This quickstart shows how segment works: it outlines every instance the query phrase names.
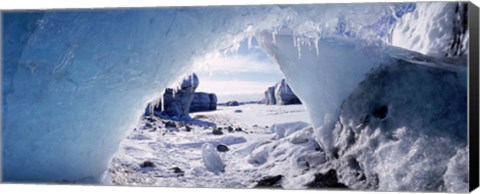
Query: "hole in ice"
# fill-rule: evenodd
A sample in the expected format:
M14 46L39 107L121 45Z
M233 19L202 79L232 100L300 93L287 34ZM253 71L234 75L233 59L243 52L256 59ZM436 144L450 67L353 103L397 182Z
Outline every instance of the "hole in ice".
M388 113L388 107L386 105L382 105L384 106L381 106L377 108L376 108L372 111L372 115L377 118L379 119L383 119L386 118L386 117Z
M144 168L155 167L155 164L153 162L149 161L146 161L141 164L140 165L141 168Z

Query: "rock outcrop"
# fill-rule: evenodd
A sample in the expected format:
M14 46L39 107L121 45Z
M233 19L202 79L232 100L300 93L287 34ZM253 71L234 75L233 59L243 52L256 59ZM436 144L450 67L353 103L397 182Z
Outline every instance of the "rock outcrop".
M194 112L216 110L217 98L215 94L206 93L202 92L194 92L199 85L199 80L196 74L192 74L184 79L180 85L176 90L169 88L165 89L162 102L158 103L150 103L145 113L147 115L156 114L159 116L166 116L171 118L182 119L190 118L189 115L190 112Z
M238 106L241 104L237 101L230 101L225 104L227 106Z
M194 112L209 111L216 110L217 104L217 97L214 93L196 92L194 95L193 99L190 106L190 112Z
M263 101L268 105L282 105L297 104L301 104L301 102L298 97L294 94L290 87L287 83L285 79L283 79L273 86L268 88L264 93L265 93L265 98Z
M177 91L175 91L171 88L167 88L163 96L163 109L162 114L172 117L184 118L188 118L189 116L190 105L193 99L195 90L199 86L199 81L198 77L194 74L193 74L184 79Z
M272 86L268 88L265 92L265 103L268 105L274 105L276 104L275 93L275 86Z

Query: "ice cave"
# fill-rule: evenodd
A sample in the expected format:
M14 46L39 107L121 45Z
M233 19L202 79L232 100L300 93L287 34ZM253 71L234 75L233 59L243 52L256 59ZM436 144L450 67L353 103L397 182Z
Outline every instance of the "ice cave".
M135 126L147 103L152 101L167 85L184 76L195 63L208 61L212 53L220 51L234 52L240 41L253 37L277 64L308 111L314 130L314 137L336 166L339 180L350 188L359 189L434 191L458 191L468 187L468 172L454 170L468 167L467 122L467 80L468 28L465 22L467 14L464 3L424 2L408 3L231 6L185 8L181 7L163 8L25 11L3 12L2 142L3 182L50 182L101 183L108 162L127 132Z

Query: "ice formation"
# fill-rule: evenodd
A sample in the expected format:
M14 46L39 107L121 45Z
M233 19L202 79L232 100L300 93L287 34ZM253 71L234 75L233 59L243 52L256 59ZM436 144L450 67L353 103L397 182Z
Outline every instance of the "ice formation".
M392 45L404 48L427 55L439 57L466 55L468 51L467 46L468 44L463 41L468 41L468 28L466 20L467 14L466 8L467 4L464 3L432 2L418 4L413 12L405 14L393 29L392 36Z
M466 70L452 71L408 62L400 59L371 71L367 77L344 102L333 133L336 150L340 167L337 170L340 180L345 184L354 189L376 189L388 191L432 191L443 190L444 185L448 190L459 183L464 183L464 180L453 183L454 176L448 175L442 179L446 169L458 168L467 164L463 161L467 155L465 151L467 144L467 101ZM462 170L457 172L460 177L467 178L466 173ZM455 191L465 191L466 187Z
M128 10L98 10L11 12L3 14L3 51L2 106L3 180L8 182L29 181L41 181L52 182L61 181L98 183L111 156L128 131L135 126L147 103L160 96L165 87L186 73L195 62L221 50L235 50L241 40L256 35L263 47L278 63L294 91L306 106L312 119L316 139L332 158L338 146L334 132L336 121L341 114L341 105L372 69L396 62L399 57L411 63L426 64L422 61L415 61L418 54L387 46L391 44L436 57L438 48L445 48L445 44L437 44L436 40L452 40L454 35L440 36L439 30L452 28L449 18L439 18L434 15L449 14L456 3L434 3L430 5L439 9L424 9L425 3L376 4L349 4L303 5L136 9ZM399 185L376 184L381 189L424 189L415 187L415 181L407 174ZM416 14L428 14L432 25L424 29ZM464 181L448 170L443 179L449 186L452 181ZM378 169L367 169L373 173L381 170L385 161L378 158L379 165ZM392 176L404 170L396 159L392 165L398 165ZM351 156L361 163L364 156L369 157L368 153ZM418 34L407 27L422 29L430 33ZM442 75L440 79L467 79L461 75L457 78ZM428 63L425 65L449 67L449 64ZM443 130L425 129L430 133L441 134ZM469 37L463 37L460 48L467 44ZM343 178L351 187L356 187L357 183ZM449 169L462 165L448 162ZM463 149L460 140L451 140ZM452 152L441 159L443 165ZM419 144L434 141L425 138ZM461 152L453 158L462 159ZM389 49L399 52L387 53ZM430 165L428 161L419 165ZM417 151L422 152L420 145Z
M225 165L217 151L213 146L212 144L206 143L202 145L202 159L207 169L208 170L214 173L220 173L225 172Z

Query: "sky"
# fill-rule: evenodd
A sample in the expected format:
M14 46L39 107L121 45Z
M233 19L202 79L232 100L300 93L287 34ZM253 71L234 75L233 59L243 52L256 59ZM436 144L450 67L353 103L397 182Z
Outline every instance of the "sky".
M257 101L263 99L265 90L283 78L283 75L277 65L271 59L258 45L255 39L252 38L250 49L248 46L248 39L241 42L237 52L219 53L214 53L215 57L210 58L205 62L200 63L195 66L193 71L199 76L200 84L196 91L201 92L216 93L219 103L235 100L240 102L247 101Z

